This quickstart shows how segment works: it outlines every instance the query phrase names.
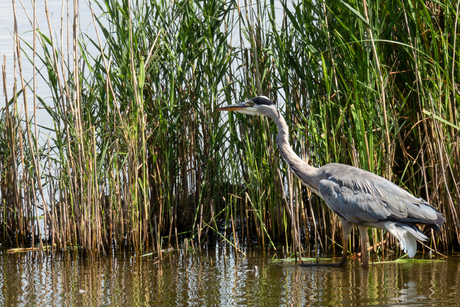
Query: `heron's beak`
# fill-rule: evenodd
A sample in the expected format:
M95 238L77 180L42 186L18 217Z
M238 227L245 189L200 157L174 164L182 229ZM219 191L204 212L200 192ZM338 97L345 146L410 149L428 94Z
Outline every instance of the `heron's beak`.
M245 101L244 103L239 103L226 106L221 107L216 109L218 111L240 111L248 107L248 106Z

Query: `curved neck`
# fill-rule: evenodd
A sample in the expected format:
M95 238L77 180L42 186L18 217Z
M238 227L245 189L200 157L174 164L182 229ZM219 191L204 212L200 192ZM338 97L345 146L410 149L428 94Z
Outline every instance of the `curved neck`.
M287 163L293 172L301 181L304 185L312 189L314 193L318 193L317 189L318 189L319 175L317 171L318 169L308 164L299 157L292 149L289 143L289 129L286 123L279 110L273 113L265 114L269 117L274 120L278 128L277 143L279 149L284 159Z

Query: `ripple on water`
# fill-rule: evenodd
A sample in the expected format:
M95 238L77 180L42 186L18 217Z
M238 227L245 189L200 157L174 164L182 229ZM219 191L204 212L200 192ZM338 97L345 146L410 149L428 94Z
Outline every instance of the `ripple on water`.
M458 257L450 257L445 262L437 263L432 262L403 264L390 263L374 265L364 270L356 261L346 268L303 268L290 264L270 261L274 254L252 252L245 258L237 259L233 250L220 249L212 252L206 251L190 254L180 250L170 252L160 264L151 258L140 258L128 253L113 255L96 259L86 259L74 254L53 257L46 255L40 260L31 253L7 254L5 250L0 250L0 305L95 306L108 306L112 305L129 306L157 305L166 306L201 305L216 306L257 305L290 305L321 306L325 304L345 306L370 305L389 306L406 306L446 304L456 305L460 296L460 285L457 280L460 275L460 261Z

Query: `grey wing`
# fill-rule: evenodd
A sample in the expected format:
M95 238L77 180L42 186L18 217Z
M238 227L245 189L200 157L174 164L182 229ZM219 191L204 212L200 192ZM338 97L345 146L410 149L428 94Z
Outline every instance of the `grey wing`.
M381 221L395 221L405 223L422 223L430 225L437 229L437 225L441 225L445 220L444 216L422 199L415 197L406 191L389 181L381 177L366 171L345 165L336 164L336 166L344 167L344 170L331 174L324 179L320 180L318 187L319 193L331 209L344 219L353 223L368 222L373 223Z

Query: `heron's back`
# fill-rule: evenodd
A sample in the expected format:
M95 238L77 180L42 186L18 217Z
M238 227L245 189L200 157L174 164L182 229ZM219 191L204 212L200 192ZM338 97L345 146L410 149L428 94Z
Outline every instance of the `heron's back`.
M445 217L425 200L418 198L391 182L377 175L358 168L346 165L333 163L324 166L319 169L323 173L322 180L319 181L318 188L320 195L326 202L330 208L342 218L352 223L357 223L396 222L410 225L416 223L420 223L425 224L436 229L445 222Z

